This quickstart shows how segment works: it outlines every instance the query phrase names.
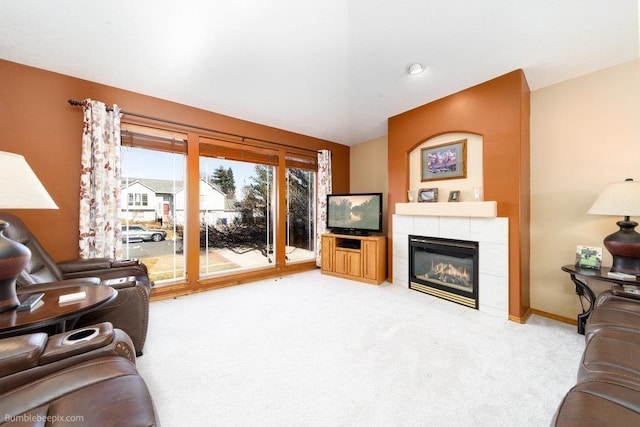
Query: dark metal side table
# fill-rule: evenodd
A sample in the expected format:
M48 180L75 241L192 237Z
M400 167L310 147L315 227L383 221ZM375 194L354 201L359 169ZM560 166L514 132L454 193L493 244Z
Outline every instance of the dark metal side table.
M609 267L603 267L598 270L578 267L574 265L566 265L562 267L562 271L569 273L571 278L575 285L575 291L579 298L583 312L577 316L578 329L578 333L584 334L586 321L593 310L596 298L595 294L588 284L587 279L598 280L620 285L626 285L630 284L640 286L640 281L636 276L636 280L626 280L616 279L608 276L610 269ZM585 300L589 304L585 309Z

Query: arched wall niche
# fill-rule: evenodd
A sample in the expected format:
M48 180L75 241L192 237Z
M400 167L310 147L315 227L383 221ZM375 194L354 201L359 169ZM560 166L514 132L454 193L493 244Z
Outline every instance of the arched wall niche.
M408 189L415 194L420 188L438 188L438 202L447 202L451 191L460 191L460 201L473 201L473 187L483 187L483 137L478 134L466 132L450 132L428 138L411 149L408 154ZM422 151L421 150L461 140L466 140L466 178L458 178L439 180L422 181Z

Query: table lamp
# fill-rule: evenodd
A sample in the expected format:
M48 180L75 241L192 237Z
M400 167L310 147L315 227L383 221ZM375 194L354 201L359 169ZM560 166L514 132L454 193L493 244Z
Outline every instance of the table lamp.
M25 160L23 156L12 153L0 151L0 209L57 209L57 206ZM29 249L21 244L5 237L3 231L10 226L8 222L0 220L0 313L14 309L20 304L16 294L16 279L24 269L31 256Z
M604 239L604 245L613 257L612 272L640 275L640 234L634 230L638 223L630 220L630 216L640 216L640 183L629 178L623 182L608 184L589 209L587 213L606 215L623 216L624 220L616 222L620 229Z

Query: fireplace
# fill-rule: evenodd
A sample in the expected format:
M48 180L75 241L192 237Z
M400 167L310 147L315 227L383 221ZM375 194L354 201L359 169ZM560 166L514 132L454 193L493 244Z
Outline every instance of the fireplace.
M478 242L457 240L423 236L409 235L409 288L476 309L478 309L478 272L479 268L478 257Z

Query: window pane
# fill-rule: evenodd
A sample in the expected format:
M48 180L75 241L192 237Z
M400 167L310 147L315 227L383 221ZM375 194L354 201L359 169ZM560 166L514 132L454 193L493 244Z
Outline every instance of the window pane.
M123 258L138 258L148 266L150 279L155 281L157 287L168 281L184 277L184 258L181 239L182 225L176 217L176 199L183 190L184 184L185 156L180 153L165 152L141 148L122 146L121 151L121 177L122 198L121 221L123 228Z
M274 251L274 234L275 190L274 179L275 167L270 165L200 156L201 181L200 186L200 245L201 249L200 264L200 276L229 273L253 268L275 266Z
M304 261L315 258L315 172L308 170L291 168L287 168L286 176L287 178L287 211L286 258L287 262Z

